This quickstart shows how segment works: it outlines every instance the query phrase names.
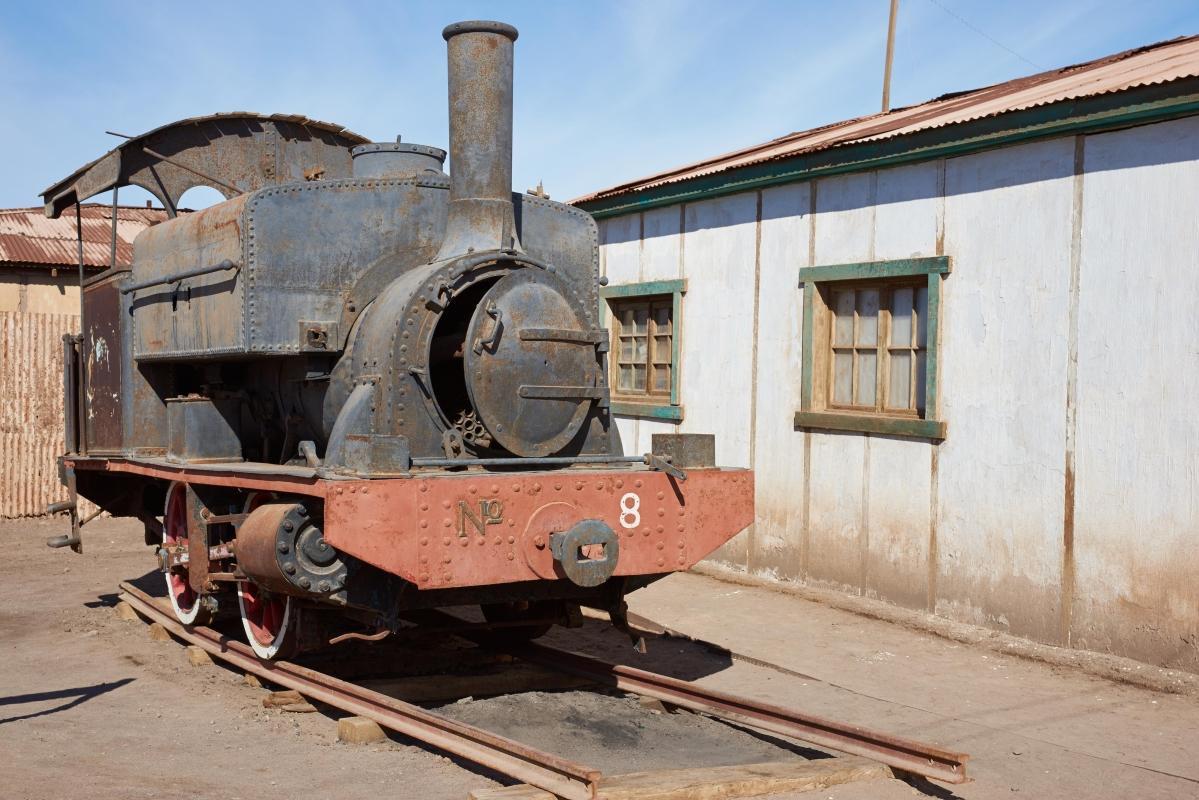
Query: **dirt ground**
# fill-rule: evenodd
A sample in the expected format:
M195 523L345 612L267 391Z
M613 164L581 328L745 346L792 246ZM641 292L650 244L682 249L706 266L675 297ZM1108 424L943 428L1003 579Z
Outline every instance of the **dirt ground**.
M86 528L85 555L48 550L42 542L63 527L58 521L0 521L0 675L0 751L6 763L0 798L294 798L457 798L504 780L396 738L375 746L338 744L331 713L296 714L262 708L263 689L244 685L240 674L219 666L191 667L180 644L149 641L144 624L118 621L110 609L118 581L145 575L153 563L136 524L100 519ZM727 650L670 638L652 638L648 655L634 653L625 639L592 620L583 630L553 632L547 642L835 718L942 744L971 754L973 783L956 788L886 779L835 787L795 798L996 798L1000 797L1199 798L1199 699L1141 689L947 640L763 589L737 586L698 575L677 575L632 596L632 611ZM443 713L611 772L781 760L807 751L689 714L661 714L623 696L574 690L529 692L449 703Z

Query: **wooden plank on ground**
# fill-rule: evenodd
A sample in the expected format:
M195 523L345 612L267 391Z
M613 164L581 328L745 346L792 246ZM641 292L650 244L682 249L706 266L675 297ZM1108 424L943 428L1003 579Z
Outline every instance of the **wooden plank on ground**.
M743 765L631 773L606 777L600 783L597 800L726 800L770 794L810 791L853 782L890 778L894 774L886 765L855 756L811 760L793 760ZM528 785L522 785L471 791L469 800L556 800L552 794Z

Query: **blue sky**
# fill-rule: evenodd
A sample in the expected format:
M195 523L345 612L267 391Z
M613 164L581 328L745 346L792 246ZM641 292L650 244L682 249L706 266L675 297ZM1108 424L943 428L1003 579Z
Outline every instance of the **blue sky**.
M784 134L878 110L889 0L689 2L666 0L595 2L278 2L0 2L0 149L6 156L0 187L0 207L37 205L39 191L116 144L105 129L135 134L182 117L233 110L303 114L341 124L371 138L446 146L445 52L440 30L448 22L474 18L498 19L517 25L514 188L525 189L540 181L559 200ZM901 0L892 93L892 105L903 105L1037 71L1081 61L1151 42L1199 31L1199 2ZM121 199L137 202L149 196L128 191Z

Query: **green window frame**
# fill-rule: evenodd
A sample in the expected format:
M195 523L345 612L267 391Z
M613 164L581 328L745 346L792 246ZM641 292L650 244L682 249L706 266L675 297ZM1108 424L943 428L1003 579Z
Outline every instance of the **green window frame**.
M643 282L600 287L601 317L612 319L609 358L609 386L611 394L611 413L619 415L678 421L683 420L683 410L679 395L681 323L682 296L686 291L686 280L678 279ZM619 322L615 312L623 301L633 301L639 304L668 305L670 309L670 380L669 393L653 394L648 391L643 395L624 395L617 389L617 362L619 351Z
M873 433L943 441L947 434L947 422L940 418L938 403L942 285L952 266L948 256L931 257L818 266L799 269L799 284L803 291L802 371L801 406L794 416L795 428ZM923 343L918 346L910 316L905 331L909 344L895 344L892 339L891 304L880 306L865 338L859 332L859 306L838 310L832 305L855 292L869 292L874 298L901 297L905 300L912 295L900 293L927 289L926 309L920 326L925 330ZM913 365L918 355L923 356L924 387L917 386L914 377L908 393L923 392L907 403L915 408L889 408L890 381L884 382L883 375L889 373L891 362ZM858 396L859 352L870 359L875 397L868 402ZM843 372L834 373L836 358L849 356L852 371L847 379ZM834 329L838 319L850 321L848 327ZM850 380L849 400L845 402L846 384L837 379ZM921 372L913 366L905 366L913 377Z

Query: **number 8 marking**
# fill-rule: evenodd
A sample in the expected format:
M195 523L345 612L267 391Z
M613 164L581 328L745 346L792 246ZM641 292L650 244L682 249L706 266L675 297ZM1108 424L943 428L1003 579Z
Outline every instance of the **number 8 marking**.
M640 505L640 498L636 493L630 492L623 495L620 501L620 506L621 512L619 521L622 527L629 529L637 528L641 524Z

